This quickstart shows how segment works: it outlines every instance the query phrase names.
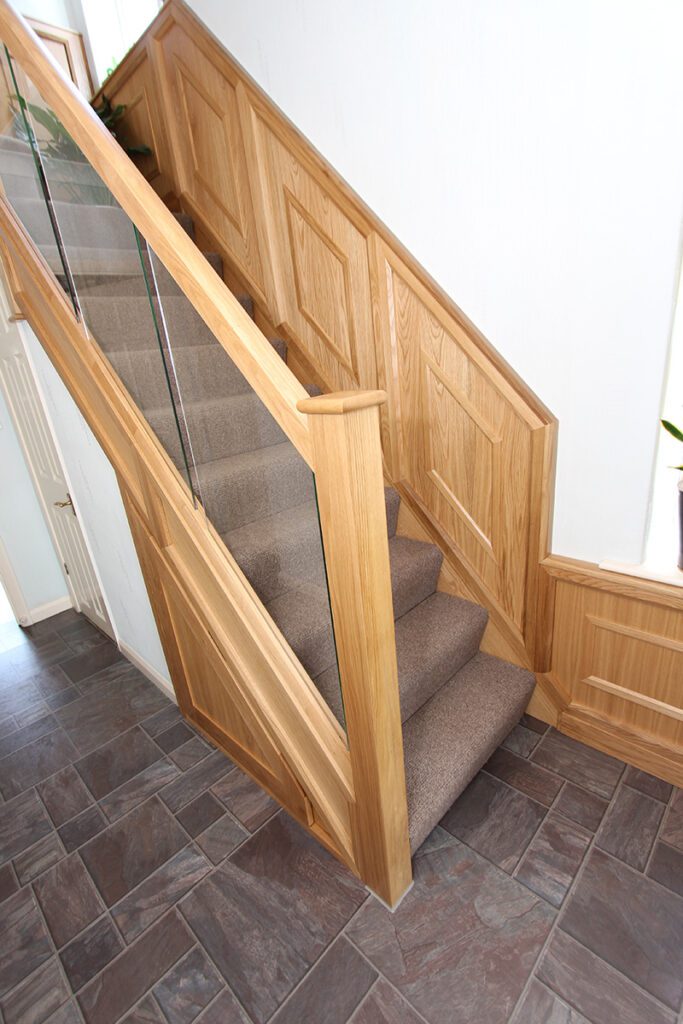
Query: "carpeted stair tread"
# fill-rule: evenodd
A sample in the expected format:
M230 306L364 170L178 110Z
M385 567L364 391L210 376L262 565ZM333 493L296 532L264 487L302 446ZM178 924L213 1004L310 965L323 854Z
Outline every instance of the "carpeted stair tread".
M141 269L139 257L134 253L135 261L124 253L114 254L117 263L107 264L105 258L94 260L90 251L80 260L80 270L72 268L76 281L77 290L88 297L125 298L130 296L147 297L147 285ZM162 265L157 263L155 267L156 285L157 292L162 296L184 296L180 287ZM203 252L202 255L217 273L222 276L222 259L217 253ZM45 247L41 245L41 252L45 255ZM86 256L89 269L85 269Z
M218 532L223 534L282 510L303 504L314 498L313 478L310 468L288 440L282 443L213 461L200 466L198 471L202 498L207 514Z
M332 666L336 669L336 660L331 615L327 590L324 581L317 585L308 583L286 592L266 604L268 610L307 672L313 678Z
M532 673L480 651L404 724L403 731L411 849L415 851L522 716L536 682Z
M85 318L91 332L105 352L129 349L133 350L158 348L158 341L149 300L146 295L127 297L125 301L115 301L110 297L89 295L84 302ZM163 298L163 307L170 343L174 352L182 347L193 347L198 345L219 344L211 332L184 296L168 295Z
M74 248L91 249L95 252L102 250L129 250L137 257L138 249L134 227L126 213L118 206L99 205L58 201L52 205L67 252ZM41 198L19 199L13 201L14 208L28 232L39 247L44 243L50 244L55 240L50 219L46 215L45 201Z
M387 516L388 534L391 539L396 533L400 503L401 499L395 488L389 487L385 487L385 500L387 507Z
M464 665L477 653L488 617L486 610L463 599L437 591L396 621L395 628L401 718L404 723ZM332 674L324 673L315 679L315 683L335 715L339 718L341 708L336 680Z

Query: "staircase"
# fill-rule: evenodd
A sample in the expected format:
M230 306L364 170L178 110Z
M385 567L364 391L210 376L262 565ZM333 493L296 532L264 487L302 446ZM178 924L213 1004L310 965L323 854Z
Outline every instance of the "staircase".
M117 205L86 205L68 200L71 183L97 196L97 176L88 183L88 165L72 164L75 182L69 182L68 167L61 163L62 186L55 207L84 316L90 330L178 468L185 470L180 435L188 436L194 461L190 472L211 521L341 725L344 719L313 482L307 465L161 264L154 267L187 427L179 435L161 353L151 322L150 302L129 218ZM416 849L520 717L535 685L532 674L479 651L488 613L479 606L437 590L443 555L436 546L397 534L400 497L391 486L385 492L411 849ZM14 139L0 142L0 172L15 211L58 276L62 269L28 147ZM175 214L188 235L195 237L191 217ZM219 275L222 261L216 254L204 254ZM254 311L250 296L238 296L246 311ZM286 361L286 344L271 342Z

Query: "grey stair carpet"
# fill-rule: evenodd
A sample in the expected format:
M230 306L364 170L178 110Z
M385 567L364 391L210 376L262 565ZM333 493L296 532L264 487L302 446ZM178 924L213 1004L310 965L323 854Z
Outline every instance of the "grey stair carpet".
M55 207L66 243L85 319L90 330L180 470L184 460L166 376L169 360L177 382L171 390L181 401L195 467L191 475L212 523L341 724L344 719L313 479L310 470L253 390L158 261L152 260L161 301L150 304L135 237L126 215L115 205L88 206L70 199L69 189L97 186L85 164L53 168L54 179L61 182ZM443 556L436 546L396 534L401 497L393 488L386 488L385 497L409 811L411 846L415 850L522 714L534 685L533 675L478 651L488 618L484 608L436 590ZM0 174L7 170L10 199L58 274L59 262L48 217L30 179L36 176L24 146L0 143ZM162 355L157 330L162 322L170 340L173 356ZM194 238L192 219L176 214L185 231ZM216 271L223 272L219 257L205 254ZM245 294L239 300L252 316L253 301ZM274 340L275 349L286 358L285 343Z

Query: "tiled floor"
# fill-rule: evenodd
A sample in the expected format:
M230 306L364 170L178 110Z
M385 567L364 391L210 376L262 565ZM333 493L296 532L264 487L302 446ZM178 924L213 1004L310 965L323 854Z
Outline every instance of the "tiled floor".
M182 721L175 707L86 622L73 613L65 613L29 631L5 630L0 640L0 1013L5 1024L191 1024L505 1024L681 1024L683 991L683 793L525 718L432 833L415 860L415 885L393 916L226 759Z

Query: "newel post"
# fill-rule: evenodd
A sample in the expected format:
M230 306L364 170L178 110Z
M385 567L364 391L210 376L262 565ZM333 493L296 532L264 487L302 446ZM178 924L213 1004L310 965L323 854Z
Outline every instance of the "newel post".
M379 407L387 400L384 391L331 393L298 402L297 408L308 415L322 533L338 657L355 796L352 823L355 858L360 876L390 907L396 904L412 881L389 556L379 425Z

